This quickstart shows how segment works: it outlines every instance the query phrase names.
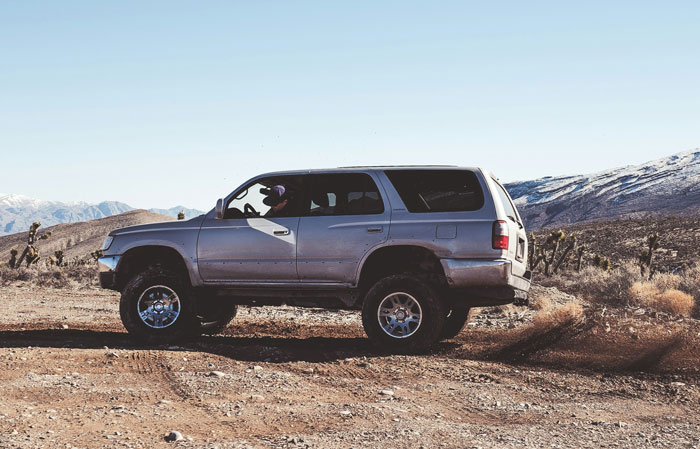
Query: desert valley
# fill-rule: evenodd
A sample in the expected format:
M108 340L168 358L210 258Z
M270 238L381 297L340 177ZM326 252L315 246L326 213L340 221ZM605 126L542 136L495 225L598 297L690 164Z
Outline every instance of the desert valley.
M534 281L528 306L503 306L474 309L468 326L457 336L420 355L397 355L378 351L367 344L358 313L287 307L242 308L230 326L218 336L201 336L188 345L142 346L128 337L119 320L119 293L99 289L92 255L113 228L176 218L145 210L118 210L94 220L77 220L38 228L51 236L37 243L42 259L29 267L11 268L7 264L12 248L22 252L28 235L5 222L0 226L15 232L0 237L0 448L186 447L191 448L359 448L379 445L399 448L470 447L699 447L700 371L700 151L694 150L642 165L586 175L524 181L507 185L529 232ZM25 224L40 220L0 201L0 215ZM50 258L61 251L62 263Z

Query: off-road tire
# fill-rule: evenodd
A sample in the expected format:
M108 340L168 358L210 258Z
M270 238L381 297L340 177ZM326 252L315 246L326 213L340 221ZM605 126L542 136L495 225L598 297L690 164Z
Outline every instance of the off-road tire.
M365 332L375 345L381 349L392 352L409 353L416 353L424 351L436 342L440 336L446 314L443 303L435 287L430 283L422 279L414 273L404 273L383 278L376 282L367 293L364 299L362 311L362 319ZM420 306L422 319L419 325L412 334L403 338L394 337L385 332L379 321L378 315L380 303L394 293L405 293L411 295Z
M446 318L440 337L441 340L455 338L469 321L473 311L471 308L462 306L451 307Z
M135 275L126 285L122 292L120 303L120 314L122 322L128 332L140 342L148 344L164 344L179 341L192 336L198 323L195 313L194 300L189 287L177 274L167 269L155 266ZM180 304L179 314L172 324L164 328L155 328L147 326L138 314L138 302L141 295L148 289L155 286L166 286L177 294Z
M199 332L204 335L217 335L226 329L231 321L235 318L238 310L238 304L227 303L225 304L220 304L220 307L215 314L211 314L211 310L208 314L198 316L200 323L199 328Z

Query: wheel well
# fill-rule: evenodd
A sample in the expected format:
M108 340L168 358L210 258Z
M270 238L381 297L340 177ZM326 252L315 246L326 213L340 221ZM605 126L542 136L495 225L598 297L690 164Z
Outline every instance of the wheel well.
M116 283L118 291L121 291L128 281L135 275L145 270L151 266L158 265L173 271L183 278L189 283L189 273L182 257L175 249L163 246L144 246L131 249L122 256L118 267Z
M428 249L417 246L402 246L385 247L378 249L367 258L362 268L358 286L361 293L360 298L364 298L364 294L376 282L383 277L404 272L415 272L425 276L429 280L441 286L446 285L446 280L443 269L438 257Z

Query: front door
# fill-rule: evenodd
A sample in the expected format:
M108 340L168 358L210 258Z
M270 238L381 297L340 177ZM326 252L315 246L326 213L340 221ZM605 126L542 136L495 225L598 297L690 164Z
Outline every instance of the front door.
M354 282L359 263L367 252L387 239L390 216L390 206L383 201L376 183L370 175L365 173L333 173L327 174L310 175L310 196L305 205L305 212L300 220L297 253L297 268L301 282L322 283L339 283L350 284Z
M207 216L201 228L197 248L199 273L204 281L227 283L237 283L266 281L283 282L298 282L296 263L297 240L299 221L299 208L301 204L303 176L277 176L254 181L236 192L225 206L224 219L217 219L211 214Z

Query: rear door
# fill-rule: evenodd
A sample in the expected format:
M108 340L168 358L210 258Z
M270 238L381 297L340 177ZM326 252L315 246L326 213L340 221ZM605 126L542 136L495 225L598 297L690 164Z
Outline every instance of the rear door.
M300 220L297 247L297 269L301 282L314 283L342 283L349 284L354 282L359 263L367 252L387 239L389 229L390 207L386 204L375 179L369 173L331 173L310 175L310 184L309 197L306 201L305 211Z

